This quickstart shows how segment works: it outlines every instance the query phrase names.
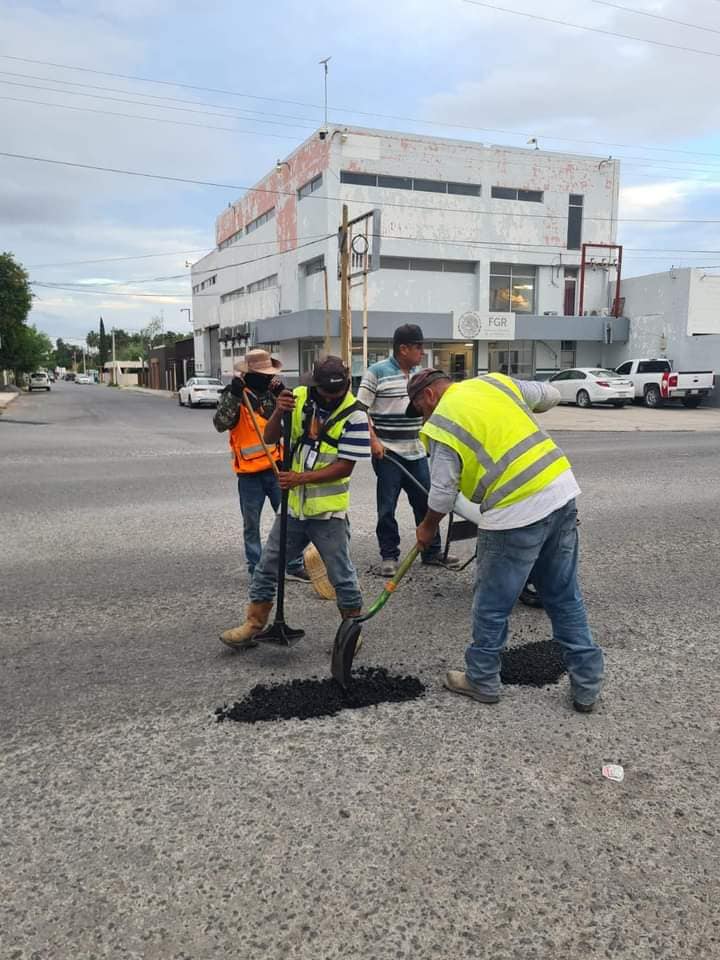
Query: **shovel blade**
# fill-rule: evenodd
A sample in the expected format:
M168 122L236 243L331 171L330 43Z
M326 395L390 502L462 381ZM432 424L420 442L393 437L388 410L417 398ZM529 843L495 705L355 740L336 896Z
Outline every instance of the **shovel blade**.
M333 679L345 690L350 683L352 665L358 640L361 632L361 623L351 619L343 621L337 631L333 647L331 663L331 672Z
M305 635L304 630L290 628L283 622L276 622L272 625L253 637L256 642L276 646L288 648L293 646L303 639Z

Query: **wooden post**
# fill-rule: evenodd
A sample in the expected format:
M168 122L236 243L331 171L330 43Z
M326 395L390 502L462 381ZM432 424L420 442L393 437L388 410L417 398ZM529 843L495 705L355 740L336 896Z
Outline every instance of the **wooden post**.
M327 265L323 268L324 282L325 314L325 327L324 348L324 352L326 356L330 354L331 350L331 335L329 297Z

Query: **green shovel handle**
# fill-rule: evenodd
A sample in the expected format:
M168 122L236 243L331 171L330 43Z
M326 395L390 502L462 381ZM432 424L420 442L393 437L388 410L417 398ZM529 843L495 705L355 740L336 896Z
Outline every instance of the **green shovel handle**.
M395 591L397 587L416 559L419 553L417 545L415 545L402 560L394 576L386 585L382 592L363 616L355 618L355 623L361 623L367 621L377 614L384 606Z

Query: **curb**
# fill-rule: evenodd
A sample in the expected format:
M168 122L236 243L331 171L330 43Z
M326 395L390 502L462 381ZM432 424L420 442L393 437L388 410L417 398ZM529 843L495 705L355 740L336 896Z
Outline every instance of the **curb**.
M0 395L0 415L20 394L12 392L2 392Z

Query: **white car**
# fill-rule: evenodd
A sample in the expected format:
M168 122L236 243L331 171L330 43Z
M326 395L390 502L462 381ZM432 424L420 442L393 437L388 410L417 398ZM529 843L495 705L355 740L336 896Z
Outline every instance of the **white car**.
M562 371L550 378L550 383L557 388L564 403L574 403L583 408L591 407L595 403L605 403L620 407L632 402L634 395L634 386L631 379L619 376L614 372L606 369L585 367L587 368L575 368Z
M94 382L92 377L90 375L77 373L75 377L75 384L91 384Z
M50 391L51 387L47 373L42 371L31 373L28 383L28 391L31 392L34 390L39 389Z
M178 390L178 401L181 406L187 405L192 408L199 405L208 405L217 406L221 392L224 386L221 380L215 378L201 377L194 377L189 379L185 385Z

